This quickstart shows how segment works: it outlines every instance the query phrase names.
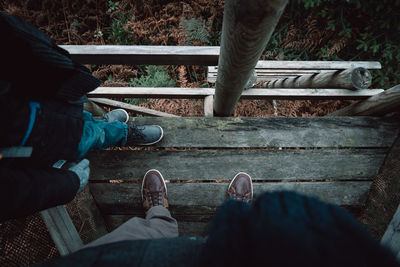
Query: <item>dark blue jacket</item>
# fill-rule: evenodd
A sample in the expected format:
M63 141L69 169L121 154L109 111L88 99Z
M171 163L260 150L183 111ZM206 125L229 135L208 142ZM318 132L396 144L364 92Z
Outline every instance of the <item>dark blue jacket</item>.
M1 36L0 49L0 112L1 116L0 149L10 147L28 146L33 147L33 153L29 159L0 159L0 221L27 215L40 210L69 202L73 199L79 187L79 180L75 173L67 170L58 170L50 166L59 159L72 160L76 159L76 151L83 131L82 102L86 93L94 89L100 84L99 80L93 77L85 67L72 61L67 51L60 48L42 32L31 25L15 17L0 13L0 32Z

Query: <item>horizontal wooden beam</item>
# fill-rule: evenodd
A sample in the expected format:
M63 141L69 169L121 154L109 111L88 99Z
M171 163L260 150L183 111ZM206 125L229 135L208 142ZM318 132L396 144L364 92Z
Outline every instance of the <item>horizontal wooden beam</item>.
M215 211L225 200L228 183L167 183L169 204L172 215L178 219L184 219L184 217L191 217L196 221L195 216L201 214L207 214L212 215ZM364 203L366 195L371 185L371 181L360 181L356 182L317 182L253 183L255 198L264 192L287 190L315 197L327 202L341 205L358 206ZM144 214L142 206L141 191L141 184L137 183L90 183L90 189L99 207L103 214Z
M317 73L329 70L336 70L353 68L360 67L368 69L381 69L381 65L380 62L374 61L271 61L259 60L255 68L256 72L265 73L287 73L296 72L304 74ZM208 73L217 73L218 70L218 66L208 66Z
M370 97L367 99L358 103L353 104L332 113L327 116L379 116L384 115L388 113L396 111L400 111L400 85L398 85L381 93Z
M371 89L354 91L346 89L298 89L289 88L285 89L249 89L244 91L241 97L243 99L267 99L288 100L311 99L364 99L382 92L384 91L381 89ZM107 97L134 98L203 98L210 95L214 95L216 89L210 88L168 88L162 87L158 88L140 87L98 87L97 89L89 93L88 96L92 98Z
M219 46L136 46L110 45L61 45L61 47L69 52L74 60L84 64L106 64L155 65L197 65L214 66L218 64L219 50ZM378 62L370 61L260 61L255 68L290 69L345 69L353 67L363 67L369 69L380 69L382 65Z
M90 98L90 100L99 104L105 105L105 106L121 108L126 110L131 111L137 114L139 114L158 117L179 117L179 116L168 113L163 112L150 109L130 104L122 102L109 99L101 98Z
M269 81L263 83L261 87L268 88L340 88L345 89L360 90L367 89L371 84L372 80L372 76L368 69L363 68L360 67L356 68L334 71L336 72L309 74L302 75L294 78L285 78L277 79Z
M91 163L91 181L106 181L111 180L136 181L141 180L148 170L156 167L163 175L166 180L225 180L233 178L238 170L251 173L253 180L280 180L284 181L293 180L324 180L328 179L335 180L359 180L372 179L377 175L388 149L321 149L299 150L295 149L287 150L257 150L199 150L147 151L114 151L108 150L89 154L88 157Z
M133 98L203 98L206 96L214 94L214 88L169 88L161 87L157 88L143 87L99 87L87 95L92 98L103 97L110 97Z
M279 117L257 118L246 117L220 118L197 117L189 118L171 118L139 117L134 120L139 125L160 125L164 130L164 138L154 146L161 147L205 147L209 148L226 147L232 148L241 147L287 147L291 148L298 147L390 147L393 143L400 130L400 121L388 118L358 117L310 117L302 118L298 117L292 118Z
M257 77L257 82L275 80L273 79L291 78L295 78L303 75L318 74L323 74L336 72L338 70L342 70L346 68L328 69L300 69L296 68L280 69L270 68L266 69L262 68L257 68L257 66L255 70ZM217 66L209 66L207 76L207 82L211 83L215 83L217 78ZM373 67L369 69L380 69L380 62L359 62L359 65ZM263 61L259 61L259 66L264 64ZM304 61L304 64L308 64L305 62L312 62L310 61ZM356 64L353 64L359 67L361 67ZM337 62L336 66L339 64Z
M118 64L141 65L218 65L219 47L213 46L134 46L112 45L62 45L61 47L67 50L71 55L73 59L83 64Z

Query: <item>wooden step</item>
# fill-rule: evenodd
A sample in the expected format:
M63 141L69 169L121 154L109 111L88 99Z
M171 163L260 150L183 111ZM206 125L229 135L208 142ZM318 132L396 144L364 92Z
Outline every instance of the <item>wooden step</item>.
M255 197L266 191L291 190L343 206L358 207L363 205L372 180L379 170L388 151L400 129L400 122L386 118L355 117L272 118L165 118L142 117L134 119L138 125L155 124L162 126L165 133L163 140L155 146L144 150L106 151L90 154L91 170L90 189L109 226L113 228L133 216L144 216L140 193L141 180L147 170L155 168L161 171L167 181L168 193L171 213L182 226L181 235L202 234L209 220L225 199L228 184L237 172L244 171L253 177Z

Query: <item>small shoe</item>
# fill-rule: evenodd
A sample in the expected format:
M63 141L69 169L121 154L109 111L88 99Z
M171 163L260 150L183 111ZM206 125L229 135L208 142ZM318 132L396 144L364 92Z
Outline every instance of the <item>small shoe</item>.
M151 208L155 206L162 206L168 208L167 191L165 181L161 173L158 170L152 169L145 174L142 184L141 191L143 206L147 212Z
M128 146L143 145L152 145L160 141L163 137L163 130L160 126L156 125L151 125L137 126L137 125L133 123L129 125L126 145Z
M228 197L236 200L243 201L249 203L252 201L253 195L253 187L251 178L248 174L243 172L239 172L233 179L229 185L227 193Z
M123 109L115 109L103 115L101 119L106 122L112 122L117 121L125 123L127 123L129 119L129 114Z

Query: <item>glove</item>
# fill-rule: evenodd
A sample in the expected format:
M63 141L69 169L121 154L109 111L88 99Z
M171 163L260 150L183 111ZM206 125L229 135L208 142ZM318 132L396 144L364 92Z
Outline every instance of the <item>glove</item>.
M85 159L83 159L77 164L73 163L69 169L71 171L75 173L76 173L79 178L80 182L80 186L78 190L78 193L85 187L88 182L90 172L89 163L90 163L89 160Z

